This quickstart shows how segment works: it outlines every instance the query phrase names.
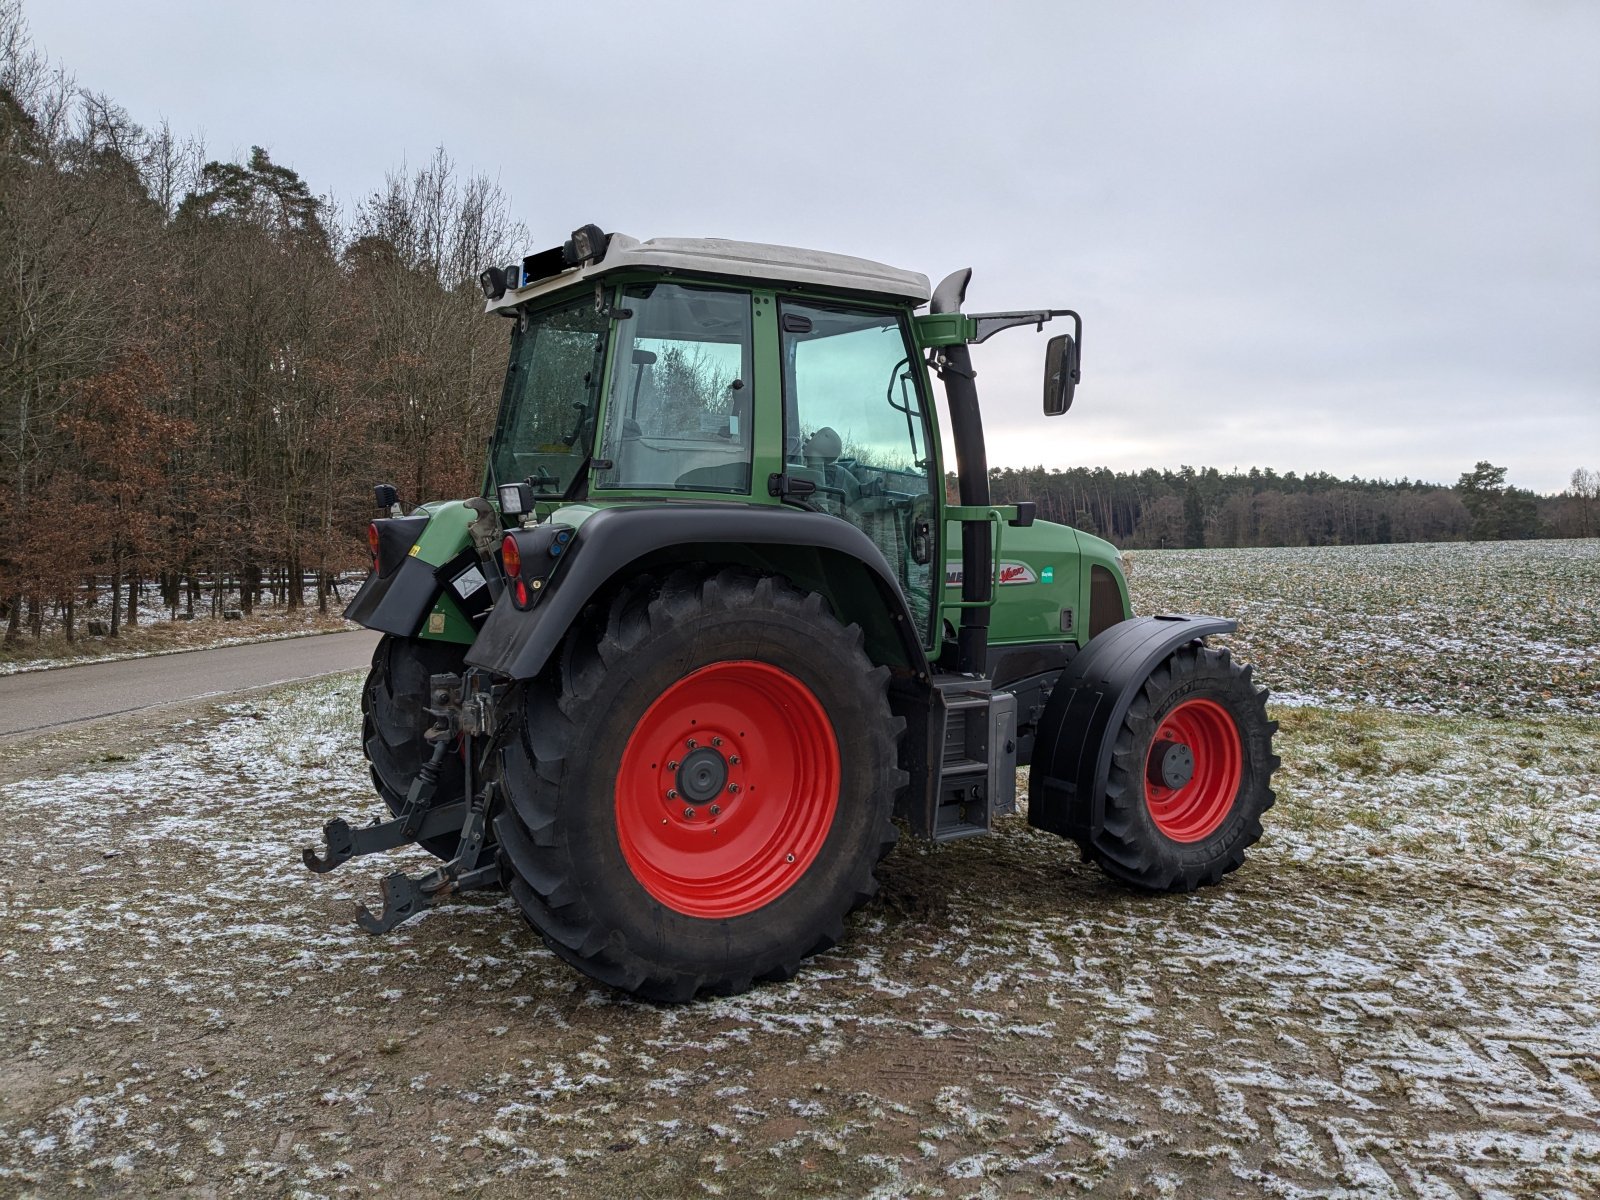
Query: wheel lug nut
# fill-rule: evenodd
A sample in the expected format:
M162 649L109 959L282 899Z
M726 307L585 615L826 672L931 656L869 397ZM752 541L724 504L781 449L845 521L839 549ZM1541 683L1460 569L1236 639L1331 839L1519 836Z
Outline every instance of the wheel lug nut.
M740 790L740 786L736 783L731 783L726 786L729 794L737 794Z
M723 744L723 740L718 736L713 736L712 741L712 746L720 746Z
M712 804L709 809L712 816L719 815L721 811L720 806L716 804Z
M679 764L676 760L672 760L667 763L667 769L674 771L678 769Z
M679 794L676 789L669 789L666 793L666 798L669 800L676 800Z
M740 765L741 760L739 756L735 755L729 757L729 764L735 766Z
M696 815L696 810L692 807L687 807L683 810L683 814L686 819L693 819Z
M697 740L693 738L686 739L686 745L688 749L694 749L698 746Z

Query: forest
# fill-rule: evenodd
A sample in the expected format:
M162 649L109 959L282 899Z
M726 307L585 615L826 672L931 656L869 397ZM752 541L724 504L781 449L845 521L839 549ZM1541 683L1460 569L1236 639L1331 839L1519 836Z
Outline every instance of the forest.
M0 597L7 641L39 631L48 612L71 639L76 609L112 597L109 633L137 615L140 589L157 588L170 610L220 607L230 593L247 613L268 588L287 605L328 602L328 581L362 563L373 480L392 479L407 497L463 495L478 478L504 370L507 327L482 317L476 272L524 241L502 193L483 177L461 179L443 150L418 169L397 168L370 194L343 210L258 148L243 162L211 161L198 141L138 125L112 99L83 89L33 47L16 0L0 0L0 529Z
M1060 470L992 468L992 490L997 501L1033 500L1040 518L1074 525L1126 548L1170 548L1339 545L1439 541L1590 537L1600 534L1600 471L1575 468L1568 488L1555 496L1540 496L1506 483L1506 469L1481 460L1451 486L1407 480L1342 479L1323 473L1281 475L1269 468L1222 474L1215 468L1114 472L1103 467Z
M372 481L394 481L407 501L468 494L477 488L504 372L507 326L483 318L477 271L524 249L527 237L500 188L483 176L462 177L443 148L421 167L398 166L357 202L339 205L259 147L239 162L209 158L203 143L164 126L144 128L111 98L86 89L32 45L18 0L0 0L0 529L0 618L7 644L57 628L71 641L90 609L113 638L154 594L174 617L274 602L329 610L332 581L365 562ZM996 498L1036 500L1043 518L1071 522L1126 546L1309 544L1596 534L1596 475L1581 470L1561 497L1537 497L1506 485L1503 469L1481 462L1454 486L1186 468L1127 472L996 468Z

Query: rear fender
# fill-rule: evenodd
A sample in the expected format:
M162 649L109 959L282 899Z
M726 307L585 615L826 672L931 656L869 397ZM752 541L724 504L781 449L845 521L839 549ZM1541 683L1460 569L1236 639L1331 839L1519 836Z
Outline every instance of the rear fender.
M403 637L417 636L434 606L448 604L464 625L479 617L485 596L453 600L444 590L468 568L478 563L466 527L476 514L464 504L454 501L428 505L405 517L379 519L373 523L379 532L378 568L370 574L343 613L347 619L374 630Z
M344 611L345 618L372 629L401 636L412 634L437 593L432 567L410 553L430 521L426 513L396 518L383 518L372 522L378 534L376 566Z
M1040 719L1034 743L1029 791L1029 824L1085 844L1099 830L1116 735L1131 704L1151 671L1177 648L1210 635L1233 632L1237 622L1217 617L1153 616L1122 621L1096 637L1067 666L1053 690Z
M622 579L644 571L698 563L741 564L786 575L796 584L827 595L841 620L860 623L873 659L923 675L928 670L919 632L887 561L874 543L856 527L829 515L786 508L708 503L675 503L601 508L583 520L535 603L525 610L516 609L508 592L501 595L467 656L467 663L521 681L538 675L586 604Z

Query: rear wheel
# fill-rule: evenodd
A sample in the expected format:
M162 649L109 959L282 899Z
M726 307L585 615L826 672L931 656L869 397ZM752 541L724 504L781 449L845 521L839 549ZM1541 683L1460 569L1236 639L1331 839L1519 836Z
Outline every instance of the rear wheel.
M1108 873L1139 888L1176 893L1215 883L1242 864L1245 852L1262 835L1261 816L1274 802L1269 779L1279 763L1270 746L1277 725L1265 716L1265 693L1251 685L1249 669L1233 663L1227 651L1191 645L1174 652L1149 675L1116 734L1102 826L1085 849Z
M886 697L888 671L865 658L859 629L837 622L817 595L801 592L779 579L728 570L708 577L685 573L625 590L570 633L559 664L529 688L521 736L509 739L503 774L509 803L495 820L510 888L527 918L559 956L600 981L657 1000L686 1001L702 990L736 994L758 980L791 977L803 958L829 948L843 936L844 917L875 894L873 868L893 844L892 801L907 778L897 765L895 742L904 723L890 715Z
M427 712L429 678L433 674L462 672L466 647L458 644L385 635L377 646L362 695L363 747L375 786L393 814L398 816L404 807L409 787L433 749L422 737L433 721ZM461 798L465 774L459 754L447 753L439 777L434 803L451 803ZM454 856L458 837L440 836L420 843L433 855L447 860Z

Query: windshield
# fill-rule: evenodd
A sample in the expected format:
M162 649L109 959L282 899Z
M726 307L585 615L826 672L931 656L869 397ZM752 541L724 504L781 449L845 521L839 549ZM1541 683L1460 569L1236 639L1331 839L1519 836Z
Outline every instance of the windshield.
M593 447L595 410L603 371L609 319L596 312L591 297L525 316L513 333L510 360L490 456L495 483L529 481L540 496L560 497L570 490Z

